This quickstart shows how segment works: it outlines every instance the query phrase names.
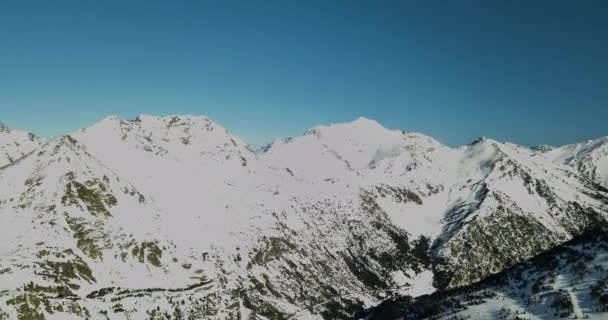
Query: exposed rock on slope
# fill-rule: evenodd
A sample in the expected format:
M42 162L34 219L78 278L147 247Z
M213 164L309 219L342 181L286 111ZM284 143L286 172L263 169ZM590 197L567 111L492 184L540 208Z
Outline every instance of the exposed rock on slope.
M608 259L608 234L603 230L594 230L577 237L530 260L472 285L444 292L439 292L413 299L409 297L401 297L388 300L374 308L359 311L356 318L364 318L370 320L391 320L404 319L411 320L434 319L555 319L559 318L578 319L605 319L608 315Z

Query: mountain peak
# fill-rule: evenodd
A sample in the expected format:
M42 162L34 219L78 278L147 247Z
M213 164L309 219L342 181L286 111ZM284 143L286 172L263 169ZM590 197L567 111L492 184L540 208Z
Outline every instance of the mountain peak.
M367 125L378 126L382 126L375 120L364 117L360 117L355 120L351 122L351 124L362 125Z
M484 136L480 136L472 141L467 145L471 145L470 146L476 145L480 143L485 142L489 140L488 138Z
M336 133L338 132L351 133L358 132L365 133L383 131L383 132L390 131L384 127L376 121L364 117L360 117L355 120L348 122L326 125L322 125L316 126L311 128L306 131L305 135L314 135L319 137L325 133L332 132Z
M542 144L544 145L539 145L531 147L532 150L542 152L548 152L554 149L554 148L548 145Z
M176 114L172 115L156 116L144 114L141 114L136 117L135 122L173 122L186 121L190 122L199 121L210 121L209 117L202 115L191 115L187 114L181 115Z
M113 117L107 118L89 128L84 129L75 134L74 138L82 143L91 154L117 171L129 175L144 172L138 165L124 162L124 157L128 157L139 164L146 163L151 166L157 166L161 163L172 162L186 162L190 165L195 166L192 170L198 170L201 164L208 168L212 166L227 166L231 168L238 167L237 171L249 169L248 164L252 164L256 155L249 149L245 143L205 116L181 115L155 116L142 114L131 120L125 120Z
M201 129L205 131L212 131L215 129L222 129L218 131L227 131L205 116L181 115L176 115L156 116L144 114L140 114L133 119L126 119L116 116L108 116L95 123L93 126L79 130L79 133L101 130L121 132L123 136L134 128L138 128L149 133L154 132L157 134L161 132L167 132L172 129L176 128L187 133L195 129Z
M25 131L13 130L0 122L0 167L4 166L18 160L37 148L45 142L44 139L39 138L33 134Z
M55 142L59 145L70 146L80 146L80 143L76 140L70 135L63 135L54 139L53 142Z
M125 120L115 115L110 115L106 117L101 119L100 122L107 121L112 121Z
M98 121L97 123L103 123L107 122L112 123L118 122L141 123L165 123L188 122L195 122L199 121L210 122L212 121L206 116L202 115L170 115L160 116L144 114L140 114L133 119L126 119L115 115L111 115L104 118Z
M269 148L279 148L283 145L299 145L298 149L306 149L305 155L314 152L323 154L327 152L340 161L349 169L357 169L366 168L371 162L387 156L399 154L404 151L410 153L417 149L423 152L442 147L441 143L427 136L418 133L387 129L376 121L363 117L361 117L353 121L344 123L317 126L307 130L304 136L295 138L285 143L275 143ZM316 151L311 150L316 147Z
M0 122L0 133L10 133L11 131L11 129L7 126Z
M56 157L54 158L60 157L59 155L70 157L76 157L83 156L90 157L90 154L86 150L85 146L81 144L81 142L75 139L70 135L61 135L49 141L45 144L41 146L42 154L46 153L50 155L51 158Z

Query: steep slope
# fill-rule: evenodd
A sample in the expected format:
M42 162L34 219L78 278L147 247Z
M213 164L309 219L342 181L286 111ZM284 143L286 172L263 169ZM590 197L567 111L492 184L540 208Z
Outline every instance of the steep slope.
M608 137L602 138L581 143L568 145L554 149L546 153L553 161L563 163L576 168L581 174L585 176L608 189Z
M256 156L243 142L229 134L226 130L205 117L181 116L157 117L142 115L133 120L126 120L113 117L106 118L89 128L80 131L73 135L93 155L119 175L129 180L143 192L152 196L171 217L165 221L167 231L180 246L188 247L195 243L208 243L222 240L224 245L236 246L241 240L232 236L250 227L250 219L260 213L255 200L260 196L255 189L253 175L256 169Z
M435 259L435 284L442 288L464 285L482 278L559 244L588 229L605 223L608 201L607 194L598 188L589 180L565 166L548 162L529 149L486 139L461 149L462 155L459 162L456 182L449 188L449 201L445 214L443 231L433 244L432 252Z
M7 304L14 305L17 311L16 318L25 318L36 309L37 301L49 305L47 312L71 312L82 317L84 308L72 299L63 302L51 303L48 295L60 297L76 297L84 295L97 285L107 286L119 284L126 286L144 280L154 284L166 286L175 282L159 276L173 270L161 268L171 256L167 253L163 256L160 247L166 247L169 243L160 232L162 225L153 202L90 155L71 136L64 136L47 143L17 163L7 166L0 171L0 184L2 188L2 198L0 202L0 216L2 222L0 262L3 270L0 281L9 294L5 298ZM17 294L26 284L30 285L31 293Z
M268 147L260 159L276 168L283 168L301 180L325 193L335 192L342 193L353 188L361 190L359 196L366 202L383 210L390 218L391 223L415 237L426 236L434 240L431 250L435 274L435 285L441 289L469 284L526 259L563 242L591 227L604 223L608 209L608 194L591 180L568 165L556 161L540 151L487 139L481 139L470 145L453 149L421 134L387 130L371 120L359 119L352 123L312 128L302 137L276 142Z
M375 121L364 118L360 118L352 122L327 126L318 126L307 130L303 136L276 141L265 148L261 156L262 160L270 166L281 167L288 165L291 173L298 178L318 181L332 179L332 183L346 184L351 183L360 184L365 183L370 179L378 179L367 184L376 184L388 177L399 180L404 174L413 170L424 163L433 162L432 156L436 156L441 151L448 148L429 137L420 134L386 129ZM436 148L438 152L433 153Z
M39 138L33 134L21 131L12 130L4 124L0 123L0 168L16 161L17 161L44 143L44 140Z
M605 319L608 315L608 235L605 230L594 230L577 237L526 262L470 286L417 298L401 297L388 300L375 308L360 311L356 318L371 320L424 319L553 319L561 318L576 319Z
M280 172L287 172L290 176L288 188L295 188L299 195L308 190L319 193L354 194L358 192L345 192L349 190L358 191L360 197L373 202L389 214L392 222L409 233L417 235L431 235L437 233L441 225L442 207L438 206L421 214L407 214L422 208L429 209L421 198L436 194L445 188L447 171L451 166L447 160L455 157L453 150L426 136L419 134L387 129L372 120L361 118L353 122L329 126L321 126L310 129L303 136L290 139L277 141L266 148L259 160ZM427 228L417 223L413 223L418 217Z

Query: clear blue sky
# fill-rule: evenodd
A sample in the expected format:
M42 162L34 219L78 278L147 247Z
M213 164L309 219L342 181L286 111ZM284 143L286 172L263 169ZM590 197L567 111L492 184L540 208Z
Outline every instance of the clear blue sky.
M481 135L528 145L547 143L555 145L608 135L608 1L357 1L343 0L321 1L178 1L8 0L0 2L0 122L49 137L87 126L108 114L131 118L139 114L205 114L246 141L258 146L277 137L298 135L311 126L352 120L360 116L376 119L386 127L427 133L450 145L464 144Z

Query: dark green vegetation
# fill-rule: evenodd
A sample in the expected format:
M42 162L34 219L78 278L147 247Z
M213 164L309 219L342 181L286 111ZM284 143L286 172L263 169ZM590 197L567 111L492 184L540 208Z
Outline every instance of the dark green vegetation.
M535 219L529 216L517 214L504 207L499 207L494 213L485 217L476 219L469 223L466 230L455 236L457 241L452 240L447 245L447 252L450 252L450 259L435 258L434 265L435 285L440 288L445 288L466 285L472 282L481 280L487 275L498 272L515 264L530 256L540 253L560 243L562 239L558 238Z
M147 262L154 266L159 267L162 265L160 260L162 256L162 250L159 248L157 243L153 241L148 241L146 242L142 242L139 246L135 244L132 249L132 255L137 258L140 263Z
M285 239L274 237L266 238L268 237L263 237L262 241L265 245L265 247L256 252L251 261L251 263L259 265L265 265L269 262L273 260L281 258L285 254L295 250L296 246L292 243Z
M80 206L80 203L83 203L87 209L92 215L110 217L111 215L109 209L117 204L117 199L103 182L97 179L88 180L83 183L76 181L75 178L74 173L68 173L65 177L67 181L64 194L61 200L63 205L71 205Z
M77 243L77 247L86 255L93 259L102 259L102 250L111 246L107 235L103 231L104 226L103 221L92 221L82 218L71 218L66 213L66 221Z
M379 197L383 198L388 197L392 198L393 202L402 203L414 202L418 204L422 204L421 198L415 193L405 188L401 187L396 187L384 184L375 187L370 191L365 191L363 196L376 198Z
M399 297L388 300L373 309L358 311L361 317L371 315L370 320L393 320L402 317L408 320L427 319L435 319L439 317L447 317L451 319L466 319L457 313L474 306L486 303L489 299L507 300L498 298L498 294L513 300L516 304L531 313L537 310L552 310L548 317L560 318L572 316L574 307L570 295L567 290L556 288L557 275L568 274L579 281L597 278L594 284L588 288L590 296L597 307L593 312L600 312L608 310L606 302L608 301L608 273L601 265L590 263L597 259L603 260L608 251L608 232L603 229L593 229L564 244L544 252L526 262L520 263L502 272L490 276L469 286L441 291L414 299L407 297ZM496 315L496 319L528 319L521 310L504 308Z
M452 229L458 231L435 242L431 248L436 287L442 289L463 286L482 279L487 276L505 269L547 250L589 230L608 225L601 214L589 207L583 207L576 202L565 202L565 207L548 209L548 214L553 215L569 235L561 235L546 228L539 219L521 209L507 197L498 192L490 191L483 183L478 194L478 204L457 206L446 217L466 217L452 224ZM530 192L537 192L546 199L548 204L556 206L557 200L543 181L537 181L530 178L529 184ZM487 197L500 204L489 214L465 218L478 209ZM525 173L518 173L526 177Z
M62 251L57 251L53 248L47 248L39 251L37 255L41 262L36 262L37 267L40 269L39 274L46 278L53 280L53 282L70 287L75 289L76 283L82 280L91 283L96 282L91 270L84 260L76 254L71 249L67 249Z
M71 314L83 318L88 318L90 315L88 310L79 304L80 298L71 291L69 287L61 286L51 287L38 285L31 282L22 287L17 295L6 301L8 306L12 306L17 310L17 320L45 320L44 314L65 313Z
M284 311L276 301L285 300L293 304L301 306L303 310L320 315L325 319L351 319L353 313L364 304L351 294L365 291L380 298L384 292L389 292L397 286L393 281L392 272L417 273L430 269L430 257L428 253L431 241L424 236L410 241L408 234L392 225L387 215L375 202L380 195L370 192L362 192L361 201L364 209L360 213L371 224L371 228L363 226L356 221L351 221L345 224L343 229L334 232L346 232L348 243L345 248L341 243L334 247L331 242L315 240L324 238L312 236L312 243L299 240L298 235L279 223L277 228L285 234L260 238L258 247L253 249L249 255L250 259L247 268L250 272L238 294L244 306L253 311L251 319L258 315L271 319L287 319L294 315ZM322 217L336 217L334 213L314 205L301 209L315 221L322 221ZM390 189L385 196L394 191L403 203L416 200L414 195L402 190ZM318 226L311 224L307 230L317 230ZM271 276L268 269L274 270ZM381 192L375 188L373 192Z

